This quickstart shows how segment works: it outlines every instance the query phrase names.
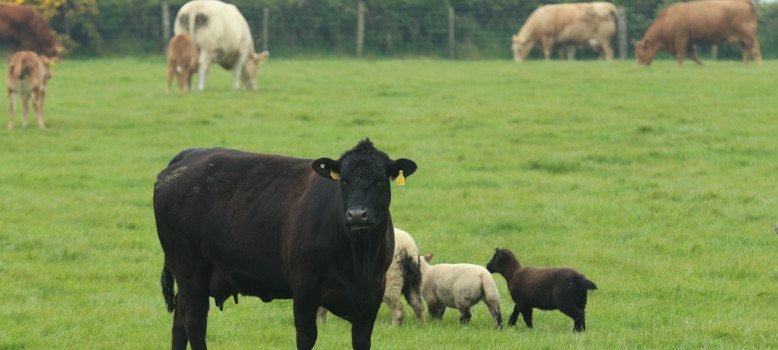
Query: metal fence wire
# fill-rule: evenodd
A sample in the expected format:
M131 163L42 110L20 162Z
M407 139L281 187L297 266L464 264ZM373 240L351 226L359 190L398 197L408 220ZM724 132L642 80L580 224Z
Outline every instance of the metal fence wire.
M486 58L511 58L510 37L515 34L534 8L545 1L533 0L455 1L434 0L416 1L303 0L293 1L272 0L247 1L235 0L234 3L248 21L257 49L269 48L275 58L307 56L366 56L370 57L417 56L469 59ZM97 2L99 14L94 19L94 30L88 31L78 25L56 20L51 21L53 29L58 32L67 31L73 42L72 54L77 56L157 54L163 52L172 29L175 16L185 1L146 0L110 0ZM633 41L640 39L655 14L650 12L659 10L664 6L646 7L631 1L614 1L624 9L626 25L622 38L627 57L632 57ZM760 24L759 34L764 56L769 58L778 53L778 4L760 5ZM724 43L718 51L720 57L736 58L740 56L739 48ZM578 50L578 57L594 59L598 55L589 49ZM699 51L705 56L710 48L703 46ZM614 49L619 47L616 35L613 43ZM532 57L541 57L536 49ZM163 14L167 15L167 21L163 20Z

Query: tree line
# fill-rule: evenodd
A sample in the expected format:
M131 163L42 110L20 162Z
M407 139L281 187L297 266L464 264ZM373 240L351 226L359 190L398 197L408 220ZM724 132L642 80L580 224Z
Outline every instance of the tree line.
M449 8L454 8L456 54L457 58L510 58L510 36L515 33L534 9L543 4L581 1L563 0L365 0L365 56L416 56L447 57ZM164 46L161 7L163 0L30 0L15 0L37 8L49 21L52 28L73 56L116 55L136 55L162 52ZM269 8L267 47L278 57L327 55L350 56L354 54L357 10L357 0L232 0L248 21L258 46L262 47L260 32L264 20L263 9ZM630 57L632 53L631 41L639 39L659 12L676 0L612 0L626 11ZM778 57L778 3L758 5L760 22L759 37L764 57ZM723 43L719 55L726 57L739 57L739 49ZM170 17L187 1L169 0ZM701 54L705 55L705 48L701 48Z

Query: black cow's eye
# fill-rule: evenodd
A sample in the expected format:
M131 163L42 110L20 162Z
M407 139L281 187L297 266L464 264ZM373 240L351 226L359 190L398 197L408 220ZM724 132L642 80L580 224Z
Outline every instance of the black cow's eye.
M374 182L375 186L379 187L383 186L384 181L379 179L380 180L375 180Z

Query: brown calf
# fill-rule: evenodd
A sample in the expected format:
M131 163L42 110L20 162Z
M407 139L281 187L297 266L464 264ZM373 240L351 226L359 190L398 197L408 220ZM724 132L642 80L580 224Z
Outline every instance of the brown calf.
M9 102L9 116L7 127L9 130L13 129L13 121L15 114L15 102L17 92L21 95L23 106L23 127L27 128L28 116L28 108L30 96L33 98L33 107L36 113L37 123L40 128L45 128L43 116L43 109L45 94L46 83L51 77L49 66L50 59L45 56L40 56L34 52L30 51L20 51L13 54L9 60L9 66L7 80L7 86Z
M714 44L724 40L741 45L743 64L748 63L749 55L753 54L756 63L761 65L762 61L760 47L757 38L757 14L754 4L749 0L707 0L673 4L661 12L651 25L642 39L636 43L635 50L637 62L643 65L650 65L658 51L667 51L676 56L678 64L681 65L688 51L689 58L701 65L702 63L697 57L693 44L700 42Z
M187 91L191 91L191 82L192 76L197 69L197 60L198 54L197 49L190 35L186 34L180 34L172 37L168 45L167 56L167 67L168 71L167 90L170 93L173 77L176 76L178 81L180 91L184 91L185 86Z

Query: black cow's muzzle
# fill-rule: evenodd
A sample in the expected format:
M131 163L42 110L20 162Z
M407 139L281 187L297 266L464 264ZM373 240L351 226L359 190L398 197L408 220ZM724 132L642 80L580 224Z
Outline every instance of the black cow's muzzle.
M363 230L371 228L373 224L368 211L367 208L361 207L354 207L346 210L345 217L345 224L349 229L354 230Z

